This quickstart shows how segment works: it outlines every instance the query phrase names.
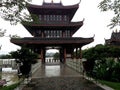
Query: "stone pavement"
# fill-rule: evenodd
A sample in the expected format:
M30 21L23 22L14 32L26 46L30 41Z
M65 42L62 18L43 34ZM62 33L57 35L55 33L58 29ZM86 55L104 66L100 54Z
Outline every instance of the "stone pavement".
M55 65L51 64L44 64L46 65L41 65L41 69L40 67L32 76L34 78L48 77L55 77L68 76L82 76L77 72L75 71L63 64L53 64Z
M22 89L23 90L112 90L106 87L103 87L99 86L92 82L84 78L83 77L81 74L68 67L65 65L61 64L57 64L51 65L52 64L48 64L46 65L42 65L41 68L38 69L32 76L32 78L30 84Z

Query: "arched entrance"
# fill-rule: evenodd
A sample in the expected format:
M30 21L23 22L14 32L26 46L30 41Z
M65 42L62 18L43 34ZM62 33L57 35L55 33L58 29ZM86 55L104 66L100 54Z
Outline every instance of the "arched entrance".
M58 50L59 58L56 59L60 59L58 61L62 63L65 63L66 57L66 48L58 46L44 46L46 47L42 47L40 50L40 57L42 61L42 63L46 63L46 54L47 50L51 50L49 49L54 50L52 49L56 50L54 49ZM49 61L49 60L48 59L48 61Z
M49 48L47 46L45 56L45 63L48 64L59 64L60 62L60 54L59 49Z

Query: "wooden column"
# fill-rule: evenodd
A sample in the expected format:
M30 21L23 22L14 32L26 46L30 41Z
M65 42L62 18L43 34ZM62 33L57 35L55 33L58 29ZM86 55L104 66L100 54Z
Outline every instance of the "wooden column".
M60 51L60 62L62 62L63 56L62 58L63 53L61 48Z
M67 62L66 61L66 48L64 48L64 62L63 63Z
M82 59L82 51L80 46L80 59Z
M74 59L74 47L71 53L71 58Z
M74 59L76 55L75 54L75 50L74 52L75 48L74 47L73 52L73 59Z
M41 35L43 39L44 35L44 32L42 30L41 33L43 35Z
M65 37L65 31L62 31L62 37Z
M47 50L43 49L43 63L45 63L45 55L46 51Z
M77 56L78 52L78 48L76 48L76 53L75 57L77 60L78 54Z
M41 49L40 56L42 63L43 61L43 49Z
M45 63L44 58L44 50L45 49L41 48L41 57L42 63Z

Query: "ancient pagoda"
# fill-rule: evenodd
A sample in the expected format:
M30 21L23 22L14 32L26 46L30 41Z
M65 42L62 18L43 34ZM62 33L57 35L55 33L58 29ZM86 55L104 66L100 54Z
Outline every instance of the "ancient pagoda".
M82 58L81 52L78 56L78 50L81 50L82 46L83 46L90 43L94 41L93 37L88 38L76 37L72 37L75 32L83 25L83 21L75 22L73 22L71 21L74 15L79 7L79 2L78 4L65 6L61 3L63 2L55 3L53 1L50 3L44 1L42 5L38 5L30 4L27 5L27 8L31 15L33 20L32 22L24 22L22 23L25 28L30 32L33 37L16 38L12 38L11 41L13 43L17 45L22 46L24 45L29 48L36 52L40 55L40 58L44 64L45 62L45 58L46 50L54 48L55 49L59 50L60 56L60 62L65 63L67 59L71 59L75 58L79 59ZM74 55L74 50L76 53L76 55Z

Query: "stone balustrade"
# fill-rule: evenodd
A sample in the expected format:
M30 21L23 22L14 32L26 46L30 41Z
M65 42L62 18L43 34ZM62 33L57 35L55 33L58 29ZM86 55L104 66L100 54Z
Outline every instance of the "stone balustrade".
M54 59L47 59L45 60L47 64L48 63L60 62L60 60Z
M67 59L66 61L66 65L75 70L83 74L84 70L82 62L84 60L80 59Z
M39 61L37 63L32 65L32 67L31 72L34 73L39 67L40 69L41 64L41 60L37 60Z
M0 59L0 65L1 69L3 67L10 67L14 69L18 68L17 67L15 60L16 59Z

